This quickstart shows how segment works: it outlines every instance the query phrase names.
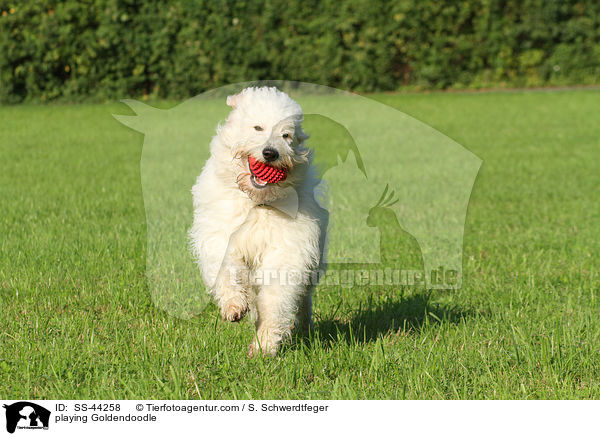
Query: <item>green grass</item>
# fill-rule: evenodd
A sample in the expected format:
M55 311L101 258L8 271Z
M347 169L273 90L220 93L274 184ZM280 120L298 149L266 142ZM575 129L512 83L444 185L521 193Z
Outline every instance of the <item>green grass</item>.
M169 316L153 304L146 278L146 222L139 175L143 136L115 122L110 113L128 113L123 105L24 106L0 107L0 349L0 398L205 398L309 398L313 399L446 398L600 398L600 333L598 257L600 253L600 122L600 91L580 91L467 94L375 95L376 99L401 110L441 131L484 159L470 201L465 231L462 287L458 290L425 292L418 288L369 287L346 289L339 287L318 288L315 298L316 333L309 340L295 339L274 359L246 359L246 350L254 329L249 322L231 326L220 320L215 305L189 321ZM400 236L384 240L385 261L394 262L393 254L407 243Z

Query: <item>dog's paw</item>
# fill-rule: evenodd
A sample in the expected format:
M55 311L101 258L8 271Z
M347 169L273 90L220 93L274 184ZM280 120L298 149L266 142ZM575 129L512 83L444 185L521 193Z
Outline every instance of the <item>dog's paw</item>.
M248 305L247 301L243 297L236 296L226 301L222 306L221 311L222 318L227 321L234 322L238 322L243 319L248 311Z
M247 354L250 359L261 354L265 357L274 357L277 353L279 347L279 341L267 337L263 337L262 342L256 339L249 345Z
M275 357L277 353L277 346L266 347L262 347L256 342L252 342L249 346L247 355L250 359L260 355L264 357Z

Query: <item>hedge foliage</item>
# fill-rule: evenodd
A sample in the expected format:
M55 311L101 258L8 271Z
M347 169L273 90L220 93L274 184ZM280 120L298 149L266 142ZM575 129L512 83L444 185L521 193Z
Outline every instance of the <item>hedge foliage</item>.
M170 1L99 0L73 1L22 0L18 2L0 0L0 101L107 99L139 96L182 98L228 83L261 79L297 80L362 91L395 90L405 86L424 88L598 84L600 75L600 3L596 0L406 0L396 1L322 0L182 0Z

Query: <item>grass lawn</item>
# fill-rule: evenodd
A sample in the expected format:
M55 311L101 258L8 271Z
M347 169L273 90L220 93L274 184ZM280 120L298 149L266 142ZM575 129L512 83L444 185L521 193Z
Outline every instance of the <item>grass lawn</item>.
M371 96L436 128L483 159L470 202L465 231L462 286L460 290L426 292L414 287L317 288L315 299L315 335L306 340L295 340L275 359L246 359L246 351L254 330L249 322L231 326L221 321L215 304L189 321L170 316L152 303L146 278L146 222L139 176L143 136L115 122L111 113L129 113L125 105L0 106L0 391L0 398L56 399L117 398L228 399L232 398L331 399L443 399L600 398L600 290L598 269L600 250L600 90L467 94L377 95ZM386 254L407 250L401 237L384 241ZM314 120L312 141L318 141L319 121Z

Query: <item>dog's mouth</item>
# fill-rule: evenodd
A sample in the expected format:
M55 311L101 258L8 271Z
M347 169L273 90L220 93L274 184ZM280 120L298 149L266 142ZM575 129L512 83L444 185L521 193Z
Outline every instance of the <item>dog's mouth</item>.
M250 173L250 180L253 186L258 189L263 189L270 184L275 184L286 179L287 175L287 170L284 168L276 168L260 161L249 155L248 160L248 165Z

